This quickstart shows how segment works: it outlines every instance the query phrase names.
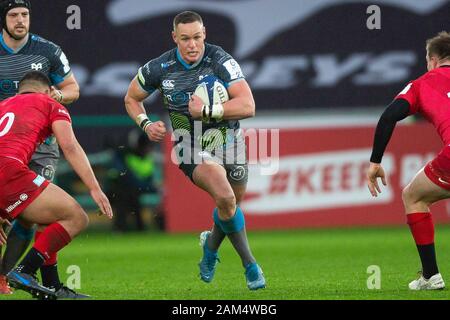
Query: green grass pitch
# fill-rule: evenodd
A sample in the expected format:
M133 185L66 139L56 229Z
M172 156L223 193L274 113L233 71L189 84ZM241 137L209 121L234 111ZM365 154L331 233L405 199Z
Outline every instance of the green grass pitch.
M168 235L159 233L129 234L100 233L96 232L84 233L61 252L59 267L62 280L66 280L70 275L65 272L69 265L78 265L81 271L81 292L92 295L94 299L110 300L135 299L179 300L206 299L254 300L265 299L273 300L348 299L450 299L449 289L432 292L410 292L406 285L415 278L420 265L416 249L407 226L401 227L316 230L302 230L267 232L248 232L253 252L264 271L268 283L267 289L251 292L246 287L242 266L229 241L225 240L220 251L220 262L213 282L207 285L199 280L197 264L201 256L197 234ZM436 227L437 257L444 280L450 286L450 225ZM381 290L371 290L367 289L367 281L371 274L367 273L367 268L372 265L379 265L381 273ZM17 291L13 296L0 296L0 299L31 299L27 293Z

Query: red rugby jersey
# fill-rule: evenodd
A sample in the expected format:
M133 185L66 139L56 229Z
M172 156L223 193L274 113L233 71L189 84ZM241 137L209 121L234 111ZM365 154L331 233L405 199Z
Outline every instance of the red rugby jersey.
M418 113L422 114L425 118L433 124L442 140L446 145L450 144L450 66L444 66L432 70L408 84L404 90L395 99L404 99L410 103L410 114Z
M37 146L52 134L52 122L59 120L72 121L66 108L45 94L23 94L7 99L0 103L0 157L7 157L19 160L25 164L28 164Z

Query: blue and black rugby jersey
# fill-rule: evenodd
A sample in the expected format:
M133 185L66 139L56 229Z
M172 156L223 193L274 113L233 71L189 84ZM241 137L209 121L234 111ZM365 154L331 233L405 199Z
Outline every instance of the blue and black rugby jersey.
M53 85L57 85L62 82L71 74L71 70L68 59L60 47L55 44L36 35L30 33L29 38L25 45L15 52L6 45L0 33L0 101L13 96L17 93L19 80L28 72L35 70L40 71L48 75Z
M143 90L151 94L158 89L163 96L165 106L168 108L172 124L173 129L185 129L192 133L193 127L193 120L189 113L188 108L189 101L196 88L204 77L208 75L214 75L223 81L226 87L245 78L238 63L233 58L220 47L206 43L204 56L201 60L194 64L190 65L183 61L176 48L168 51L159 57L150 61L139 69L137 78L139 83ZM239 129L239 121L232 121L224 120L217 123L213 121L211 123L203 125L203 131L212 128L225 129Z

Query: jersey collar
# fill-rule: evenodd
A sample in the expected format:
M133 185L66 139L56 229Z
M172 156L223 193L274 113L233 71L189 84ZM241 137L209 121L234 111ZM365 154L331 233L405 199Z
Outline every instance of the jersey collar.
M0 43L3 48L10 54L17 54L21 49L25 47L25 46L28 42L30 38L30 34L27 35L27 41L25 41L23 45L16 50L11 49L13 48L8 47L4 40L3 36L4 35L0 33Z
M177 47L176 51L176 55L177 59L185 68L189 70L194 68L199 65L202 61L205 55L206 50L206 46L203 54L197 62L191 65L185 62L182 58Z

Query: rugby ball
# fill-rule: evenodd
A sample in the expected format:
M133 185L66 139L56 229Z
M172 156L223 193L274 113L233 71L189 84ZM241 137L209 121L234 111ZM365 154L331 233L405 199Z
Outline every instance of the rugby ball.
M200 80L200 82L195 91L193 95L200 97L204 104L210 106L216 104L222 104L229 100L229 96L226 88L225 87L223 82L218 78L212 75L208 75Z

